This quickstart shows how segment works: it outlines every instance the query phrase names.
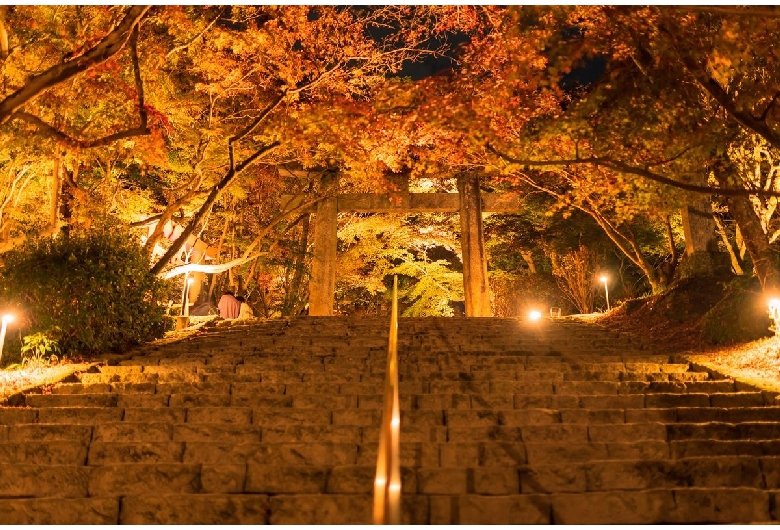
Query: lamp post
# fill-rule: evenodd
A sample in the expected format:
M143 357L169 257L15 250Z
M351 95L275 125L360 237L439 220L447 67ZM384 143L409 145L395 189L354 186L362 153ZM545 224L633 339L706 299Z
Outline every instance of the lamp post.
M194 282L194 278L188 278L186 283L184 301L184 316L189 316L189 293L191 286Z
M606 275L602 275L600 279L604 284L605 291L605 295L607 307L607 311L611 310L610 309L609 297L608 290L608 279Z
M2 325L0 329L0 360L2 357L2 352L4 344L4 341L8 324L13 321L14 317L10 314L4 314L1 319Z

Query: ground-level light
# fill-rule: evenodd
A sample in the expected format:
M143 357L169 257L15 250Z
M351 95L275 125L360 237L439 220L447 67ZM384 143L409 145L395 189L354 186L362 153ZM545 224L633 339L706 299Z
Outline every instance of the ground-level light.
M769 299L768 303L768 307L770 316L774 323L775 333L776 335L780 335L780 298L774 298Z
M529 314L529 319L532 321L537 321L541 318L542 314L540 311L536 310L532 310Z
M606 275L602 275L600 279L604 284L605 292L606 303L608 312L610 309L609 297L608 288L608 278Z
M2 354L4 343L6 333L8 324L14 320L14 316L10 314L3 315L1 320L2 324L0 328L0 359L2 358Z

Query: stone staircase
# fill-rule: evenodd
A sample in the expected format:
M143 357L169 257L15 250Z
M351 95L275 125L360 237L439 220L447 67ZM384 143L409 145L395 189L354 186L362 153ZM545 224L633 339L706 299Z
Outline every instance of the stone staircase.
M580 322L560 320L531 323L515 319L400 319L399 353L402 426L403 523L416 524L523 524L762 523L776 520L780 477L780 411L773 394L754 390L729 379L716 379L687 361L650 351L627 335ZM0 524L370 524L386 356L388 318L305 318L211 327L188 339L162 346L150 345L76 375L53 386L13 396L0 409Z

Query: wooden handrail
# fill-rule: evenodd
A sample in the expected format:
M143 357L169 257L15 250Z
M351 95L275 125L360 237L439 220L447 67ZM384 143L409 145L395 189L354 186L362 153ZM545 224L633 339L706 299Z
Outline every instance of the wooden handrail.
M392 304L384 398L384 407L380 434L376 476L374 486L374 499L373 520L374 524L400 524L401 503L400 454L400 413L398 383L398 371L397 348L398 324L397 276L394 276Z

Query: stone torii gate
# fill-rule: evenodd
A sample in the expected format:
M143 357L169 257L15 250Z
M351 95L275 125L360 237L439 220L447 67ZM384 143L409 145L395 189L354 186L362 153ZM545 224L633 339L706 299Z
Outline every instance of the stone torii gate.
M465 305L465 314L469 317L492 317L482 218L482 213L503 213L518 212L518 197L508 194L480 194L480 172L469 172L457 174L458 193L412 193L405 191L377 194L332 194L307 211L315 214L312 271L309 292L309 316L332 316L334 307L337 252L337 217L339 212L376 213L460 213ZM338 175L334 172L326 172L320 179L320 194L327 194L338 188ZM291 210L304 200L299 196L286 196L282 199ZM402 190L408 190L408 178L402 181Z

